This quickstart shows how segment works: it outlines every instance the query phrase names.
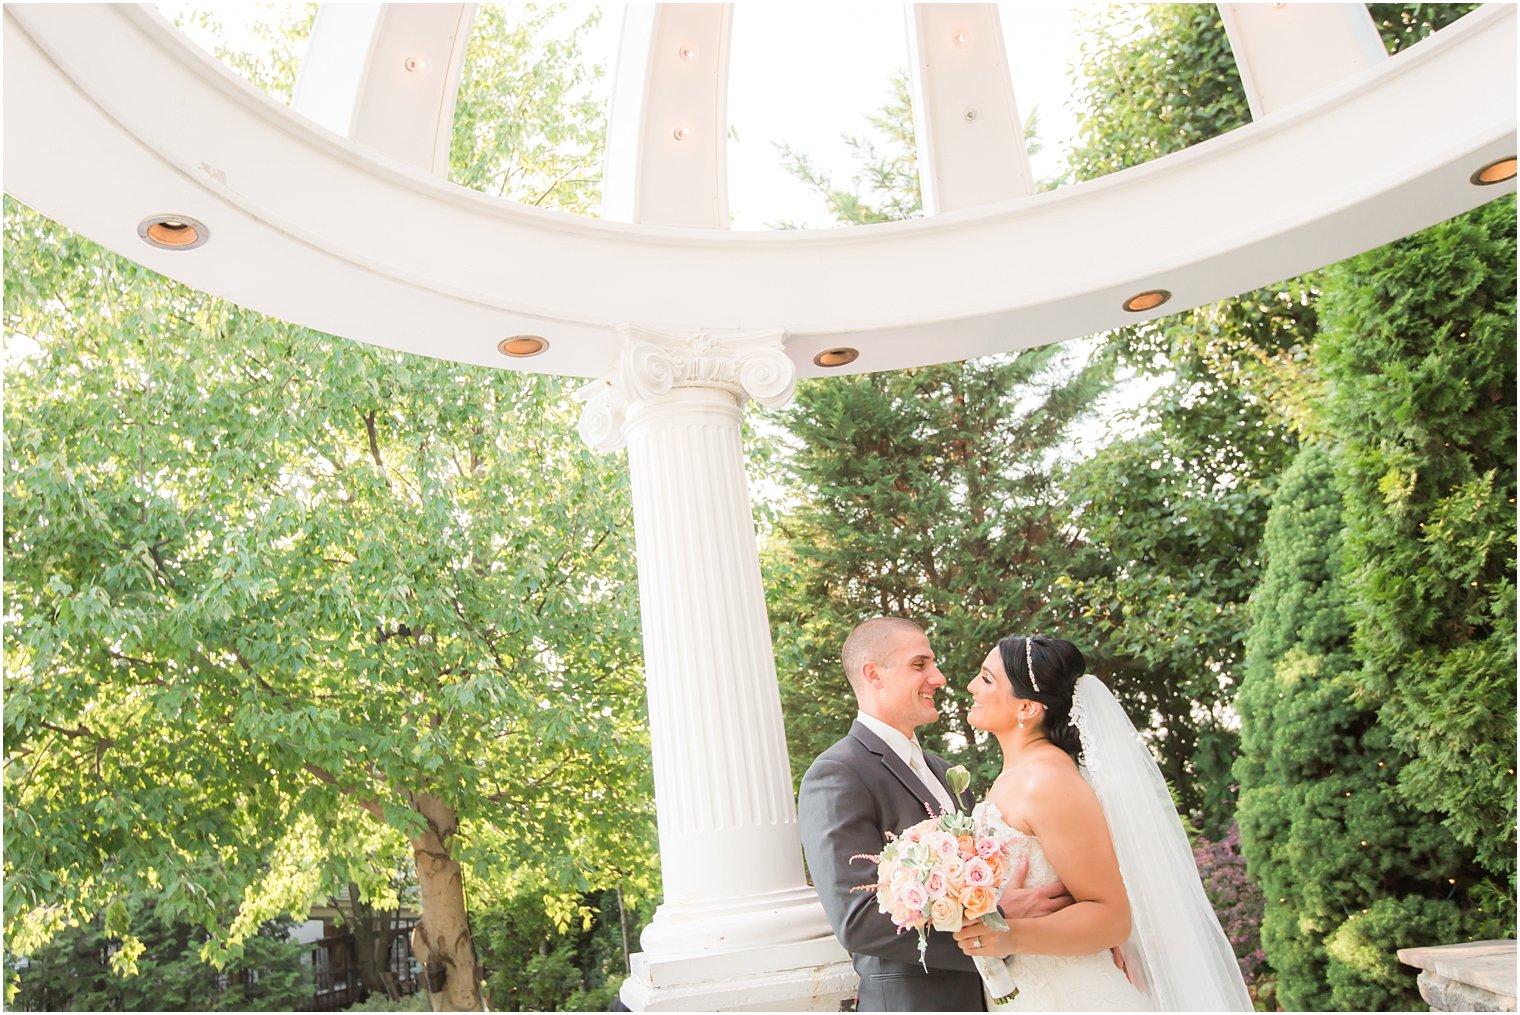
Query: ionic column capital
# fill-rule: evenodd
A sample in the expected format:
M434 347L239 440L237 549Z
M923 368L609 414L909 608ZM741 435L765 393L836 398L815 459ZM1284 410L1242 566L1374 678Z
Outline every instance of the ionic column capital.
M773 408L788 402L796 388L797 369L782 349L787 332L780 329L718 338L707 333L677 335L626 324L618 329L624 343L614 370L577 390L576 398L584 403L578 428L585 443L598 450L617 451L625 445L624 426L627 410L636 403L658 399L682 388L706 388L728 392L740 406L750 399Z

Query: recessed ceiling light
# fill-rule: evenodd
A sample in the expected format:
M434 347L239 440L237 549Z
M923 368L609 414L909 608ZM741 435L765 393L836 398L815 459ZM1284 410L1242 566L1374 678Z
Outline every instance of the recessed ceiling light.
M1170 291L1163 289L1154 289L1141 292L1124 301L1122 308L1128 312L1139 313L1155 309L1168 301L1172 295Z
M1517 163L1516 156L1509 156L1489 163L1481 168L1470 177L1470 182L1476 185L1490 185L1503 182L1516 177Z
M823 367L830 368L843 366L853 362L859 357L859 351L853 348L841 347L824 351L815 356L813 360L814 364Z
M138 236L151 245L163 249L178 251L192 249L205 243L209 237L209 230L201 223L188 217L176 215L158 215L149 217L139 222Z
M546 339L535 335L517 335L502 340L497 347L499 352L507 356L517 358L524 358L534 356L546 350L549 344Z

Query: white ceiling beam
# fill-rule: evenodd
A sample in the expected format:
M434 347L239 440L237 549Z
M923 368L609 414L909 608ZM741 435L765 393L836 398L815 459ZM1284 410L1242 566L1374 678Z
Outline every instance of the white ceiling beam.
M320 7L300 68L291 107L330 130L434 175L447 177L457 93L476 7L472 4L358 4L324 3Z
M1011 82L996 4L908 4L910 68L921 190L926 213L932 215L990 204L1035 192L1019 111Z
M604 218L644 224L729 229L727 183L727 82L732 13L731 4L630 4L626 9L609 115L604 182Z
M1388 59L1386 50L1366 5L1349 3L1241 3L1217 5L1234 53L1253 119L1259 120L1313 96L1330 86L1357 75Z

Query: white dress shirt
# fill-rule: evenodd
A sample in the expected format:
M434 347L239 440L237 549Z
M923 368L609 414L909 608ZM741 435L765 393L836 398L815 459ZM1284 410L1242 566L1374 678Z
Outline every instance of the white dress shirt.
M947 789L929 768L921 746L915 737L911 739L903 735L897 728L862 711L857 713L857 719L880 738L914 773L946 811L954 812L959 808Z

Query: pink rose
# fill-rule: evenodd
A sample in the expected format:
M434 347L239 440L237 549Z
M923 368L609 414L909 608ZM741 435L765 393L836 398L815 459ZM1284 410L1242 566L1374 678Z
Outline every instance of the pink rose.
M996 882L993 872L987 863L982 858L975 858L965 864L965 882L967 886L975 887L982 886L991 886Z
M924 885L917 881L910 881L897 889L896 896L897 904L911 910L922 910L927 904L929 900L929 895Z
M946 895L949 889L948 882L941 867L935 867L930 873L925 882L926 891L931 899L939 899Z
M946 833L935 833L930 841L931 850L943 859L958 855L958 843L956 838Z
M976 852L980 858L986 860L1002 852L1002 845L997 839L990 837L979 837L976 842Z

